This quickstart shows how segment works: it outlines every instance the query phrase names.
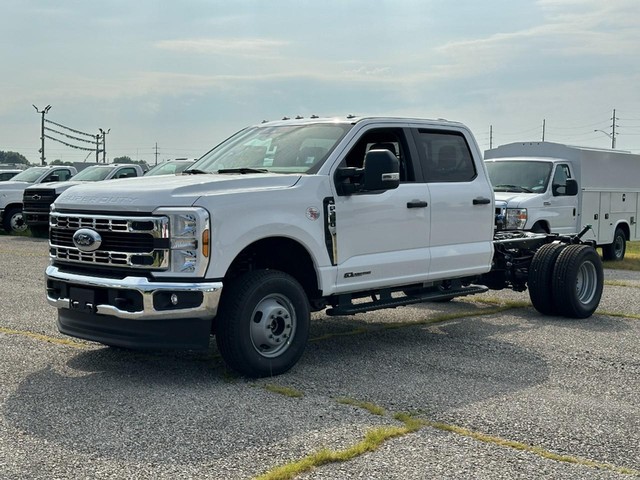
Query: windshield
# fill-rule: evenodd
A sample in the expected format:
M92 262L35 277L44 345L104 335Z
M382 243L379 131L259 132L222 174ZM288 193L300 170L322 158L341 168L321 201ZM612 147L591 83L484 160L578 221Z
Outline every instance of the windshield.
M168 161L155 166L146 173L145 176L168 175L180 173L193 164L195 162L183 161L177 162Z
M74 181L78 180L83 181L100 181L106 179L109 174L114 170L110 167L103 167L93 166L87 168L83 170L73 177Z
M277 172L282 173L313 173L320 167L336 145L353 126L349 124L310 124L306 125L260 126L245 129L227 140L205 155L187 171L210 173L216 172L229 173Z
M33 183L45 172L49 170L45 167L32 167L20 173L12 178L13 181L20 181L24 182Z
M520 160L508 161L492 161L488 160L486 164L491 183L495 192L513 192L540 193L546 191L547 186L552 168L552 162L536 161L524 161Z

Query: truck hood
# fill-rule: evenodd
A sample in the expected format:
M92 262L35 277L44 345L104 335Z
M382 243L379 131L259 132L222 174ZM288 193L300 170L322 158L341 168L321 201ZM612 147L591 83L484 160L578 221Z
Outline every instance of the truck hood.
M530 200L540 196L540 194L534 193L527 193L505 192L494 192L496 202L504 202L511 208L517 208L523 203L528 203Z
M166 176L158 176L90 182L77 185L61 194L55 202L55 207L59 209L82 210L98 210L138 212L150 213L158 207L167 206L181 207L193 205L200 196L207 195L288 188L296 184L302 176L291 174L281 174L261 173L259 174L205 174Z
M4 181L0 183L0 193L12 191L23 190L28 187L35 184L27 182L18 181L14 181L8 180L10 181Z
M63 192L67 189L73 186L88 182L81 181L77 181L69 180L71 181L57 182L51 182L43 184L38 184L32 185L27 188L27 191L38 190L54 190L57 195Z

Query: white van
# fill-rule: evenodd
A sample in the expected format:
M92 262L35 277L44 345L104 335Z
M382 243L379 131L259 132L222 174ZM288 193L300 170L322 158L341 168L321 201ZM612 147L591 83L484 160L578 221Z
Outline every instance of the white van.
M485 151L485 163L495 192L496 216L496 227L503 229L524 229L533 231L565 234L578 232L587 224L593 228L582 238L594 240L603 250L603 257L608 260L620 260L624 258L627 241L638 240L640 233L637 223L640 206L640 155L622 151L587 148L548 142L516 142Z

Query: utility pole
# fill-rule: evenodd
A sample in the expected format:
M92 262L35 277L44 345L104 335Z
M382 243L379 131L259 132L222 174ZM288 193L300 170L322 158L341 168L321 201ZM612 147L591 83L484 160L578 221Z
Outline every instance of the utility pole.
M100 152L99 148L100 134L97 134L95 135L96 139L96 164L99 163L99 152Z
M158 163L158 146L156 141L155 146L155 165L159 164Z
M543 119L542 130L542 142L546 141L545 140L545 133L546 123L546 119Z
M101 128L99 128L100 131L102 135L101 134L102 140L102 151L103 157L102 159L103 163L106 163L106 135L110 132L110 128L106 131L105 131Z
M616 149L616 130L615 132L617 118L616 117L616 111L614 107L613 111L612 122L612 133L611 137L612 141L612 149Z
M596 129L595 128L594 132L600 132L604 134L610 138L611 140L611 148L614 149L616 148L616 123L617 119L616 115L616 111L617 110L613 109L613 114L611 119L612 121L612 128L611 133L605 132L604 130Z
M493 138L493 128L491 124L490 126L490 149L492 148Z
M42 115L41 120L41 147L39 153L41 153L41 163L43 166L46 165L45 148L44 124L45 122L44 117L47 112L51 109L51 105L47 105L44 109L40 110L34 105L32 104L36 111L38 113Z

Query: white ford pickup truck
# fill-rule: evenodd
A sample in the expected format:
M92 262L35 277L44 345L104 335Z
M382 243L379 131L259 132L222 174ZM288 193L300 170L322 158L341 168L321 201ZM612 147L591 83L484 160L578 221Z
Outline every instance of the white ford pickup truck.
M592 243L580 239L587 231L565 235L516 231L494 232L494 196L480 152L471 132L461 123L407 118L312 118L263 123L242 130L211 150L183 174L169 178L126 179L107 185L78 185L56 198L50 217L50 266L46 269L47 301L58 309L58 328L62 333L115 346L134 348L207 348L212 335L227 366L247 376L269 376L286 372L301 358L308 339L311 311L326 310L327 315L344 315L507 288L523 291L528 287L533 306L543 314L583 318L592 315L599 303L603 286L602 265Z

